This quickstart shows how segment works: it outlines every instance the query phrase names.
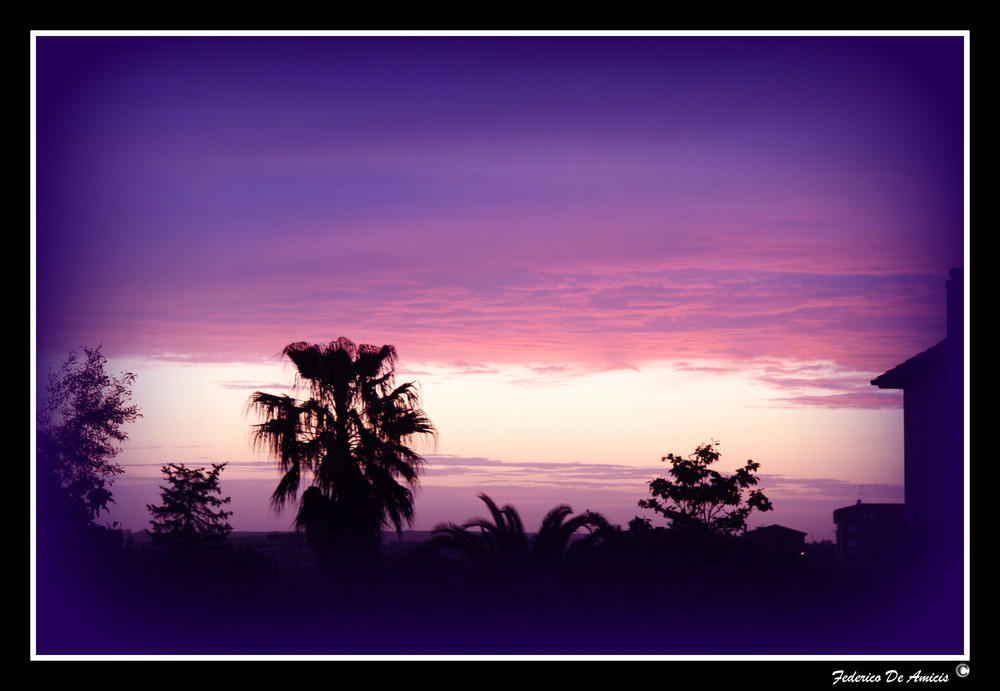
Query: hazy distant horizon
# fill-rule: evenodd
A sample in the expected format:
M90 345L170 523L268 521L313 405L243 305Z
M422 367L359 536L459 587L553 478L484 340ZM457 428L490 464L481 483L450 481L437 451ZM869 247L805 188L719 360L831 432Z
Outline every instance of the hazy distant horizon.
M415 502L416 520L409 530L430 531L441 522L459 523L489 513L476 495L483 491L500 504L512 504L519 510L528 531L536 530L545 513L559 503L569 504L576 513L588 510L600 513L623 529L634 516L649 518L653 525L667 525L663 518L635 504L648 495L647 481L658 475L645 470L608 464L601 470L614 480L612 489L593 480L573 486L574 470L583 466L591 476L597 468L580 464L549 467L546 480L530 488L514 481L481 477L474 486L447 485L434 455L428 457L428 468ZM832 510L853 504L859 499L871 503L900 503L904 497L902 484L857 486L842 480L811 478L787 478L761 473L760 486L775 504L775 510L764 513L751 513L747 528L778 524L808 533L807 541L835 540ZM294 508L279 513L259 510L268 503L276 482L269 478L227 480L225 471L220 484L223 495L233 498L228 508L234 512L230 522L235 531L261 532L294 530ZM101 519L102 524L117 521L122 528L138 532L149 528L148 504L159 504L158 486L164 482L151 477L130 477L127 472L113 487L116 502ZM495 460L502 467L526 467L530 465ZM454 466L464 459L448 459L448 466ZM633 476L636 482L625 482L620 478Z

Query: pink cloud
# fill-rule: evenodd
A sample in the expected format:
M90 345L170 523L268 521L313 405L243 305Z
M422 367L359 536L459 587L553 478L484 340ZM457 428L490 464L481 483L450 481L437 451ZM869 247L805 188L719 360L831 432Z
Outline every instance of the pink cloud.
M263 361L295 340L322 342L344 335L358 342L395 343L405 362L525 363L538 368L639 366L653 359L831 361L846 371L879 373L943 337L943 282L949 268L962 263L962 41L903 41L916 54L934 56L949 79L932 80L882 51L876 38L861 62L854 42L760 43L784 59L759 61L738 43L656 41L634 54L626 42L575 42L573 60L546 39L532 44L532 70L511 62L500 41L462 43L463 59L439 60L457 44L374 42L356 43L358 71L344 70L339 46L300 50L290 41L275 54L239 44L245 62L220 61L219 42L141 41L102 45L102 60L80 62L81 42L52 39L40 54L38 134L38 330L41 347L57 352L102 341L114 353L200 362ZM824 71L823 87L804 76L815 59ZM287 66L287 74L273 68L232 72L232 64Z

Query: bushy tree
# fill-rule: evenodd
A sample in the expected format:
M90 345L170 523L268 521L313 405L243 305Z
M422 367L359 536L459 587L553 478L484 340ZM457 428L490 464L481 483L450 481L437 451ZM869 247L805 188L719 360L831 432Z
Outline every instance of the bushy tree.
M656 478L649 483L652 498L638 501L640 507L655 511L668 519L672 530L705 531L714 535L733 535L744 529L748 517L753 510L768 511L772 509L771 503L760 489L750 489L758 483L755 474L761 465L751 460L728 477L709 467L719 460L721 453L717 450L718 442L699 445L693 453L685 458L671 453L661 459L670 462L669 478Z
M113 499L109 487L124 470L114 460L127 436L122 426L141 417L138 407L129 403L136 374L125 372L114 378L105 372L106 359L99 348L83 348L83 358L74 350L58 370L49 371L47 385L39 398L36 419L36 457L39 486L56 503L69 504L77 514L86 516L86 521L94 521Z
M344 337L325 345L292 343L282 351L297 369L297 387L309 394L304 400L255 391L247 406L265 419L252 430L253 445L267 449L276 457L282 476L271 500L277 510L296 500L301 482L311 484L302 494L295 524L305 532L323 565L345 564L366 565L374 561L383 530L391 525L399 531L414 518L413 493L424 458L412 446L420 439L437 435L432 424L420 406L418 393L413 383L394 385L394 371L397 355L394 346L356 345Z
M161 506L146 505L152 516L151 524L154 543L173 545L206 546L216 544L227 536L232 529L227 519L232 515L232 511L225 511L222 507L230 502L230 497L222 498L219 483L219 477L226 464L213 464L210 472L203 468L190 469L181 464L169 464L161 468L169 485L160 487Z

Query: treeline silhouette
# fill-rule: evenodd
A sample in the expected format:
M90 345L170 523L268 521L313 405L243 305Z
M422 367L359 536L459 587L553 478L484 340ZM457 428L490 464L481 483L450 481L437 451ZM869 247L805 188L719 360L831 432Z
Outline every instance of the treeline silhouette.
M753 461L728 477L709 467L720 459L716 443L701 445L691 456L667 455L667 476L653 481L637 504L667 518L665 526L637 516L626 528L610 524L602 515L557 504L530 533L516 508L480 493L488 515L436 526L430 538L408 550L382 550L386 528L401 533L413 521L415 489L424 460L412 444L436 433L420 406L415 384L394 385L395 350L337 340L326 346L292 344L283 351L296 367L307 399L255 392L247 407L264 419L253 427L254 441L274 454L281 476L271 502L278 508L297 503L295 524L309 548L291 560L232 539L218 481L224 463L207 471L169 464L159 506L150 506L153 542L128 539L118 525L100 525L101 505L77 489L78 482L107 491L114 444L85 447L79 440L98 437L123 442L122 424L139 413L128 405L128 377L106 377L99 356L77 395L64 398L65 413L39 422L37 518L37 651L43 654L276 655L503 655L938 654L954 651L955 597L924 581L917 554L887 564L844 567L814 547L794 553L772 552L741 537L750 510L769 511L770 503L755 486ZM53 381L75 376L73 358ZM88 449L98 449L105 466L88 461ZM89 407L91 414L73 418L72 409Z
M635 522L628 529L609 525L566 544L563 552L544 550L536 532L504 552L483 549L460 556L430 539L407 550L387 551L364 572L324 571L308 551L290 560L229 538L216 544L176 549L128 540L115 530L61 547L73 549L39 564L38 651L53 654L401 654L593 654L933 654L950 640L939 627L946 593L926 597L905 566L846 570L835 562L767 553L734 536L699 539Z

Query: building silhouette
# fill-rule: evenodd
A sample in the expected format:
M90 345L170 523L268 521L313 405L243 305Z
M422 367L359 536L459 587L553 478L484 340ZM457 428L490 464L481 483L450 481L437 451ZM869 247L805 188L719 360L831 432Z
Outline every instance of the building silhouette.
M964 540L965 494L964 437L964 278L962 269L954 268L946 285L947 330L944 340L873 379L870 383L883 389L903 390L904 397L904 504L858 504L834 511L834 521L837 525L838 555L842 557L880 558L894 549L904 548L913 556L946 560L949 564L962 563Z
M961 536L964 513L964 318L963 274L962 269L952 269L947 284L947 334L944 340L874 379L871 383L883 389L899 389L904 391L904 455L905 513L908 526L928 534L944 533Z
M865 504L859 499L856 505L841 508L834 511L833 516L836 529L838 559L848 561L877 562L891 558L900 552L905 538L905 524L904 503L871 503Z
M805 540L807 533L776 524L768 525L744 532L742 537L747 542L761 548L766 554L783 554L793 556L801 556L805 548Z

